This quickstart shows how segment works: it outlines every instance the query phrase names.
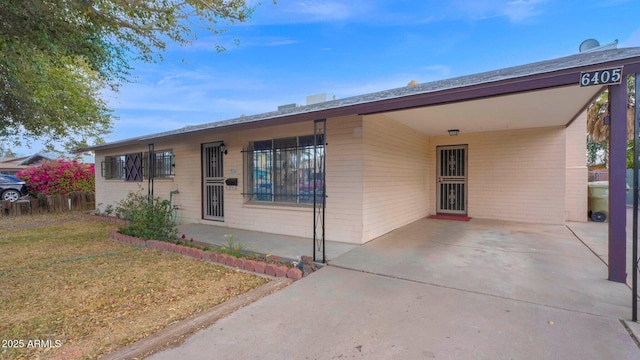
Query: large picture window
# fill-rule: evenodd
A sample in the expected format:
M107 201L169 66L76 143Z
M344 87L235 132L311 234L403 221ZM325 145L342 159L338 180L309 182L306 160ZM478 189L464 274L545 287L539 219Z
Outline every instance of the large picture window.
M251 142L248 149L244 151L245 173L244 194L250 201L312 204L315 185L317 198L322 196L322 185L324 169L315 172L314 158L320 163L324 155L322 146L314 147L314 135L303 136ZM315 143L321 144L325 139L320 135Z

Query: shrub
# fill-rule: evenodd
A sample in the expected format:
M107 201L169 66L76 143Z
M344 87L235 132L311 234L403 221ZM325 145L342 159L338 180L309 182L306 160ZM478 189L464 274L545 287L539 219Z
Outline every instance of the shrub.
M175 240L177 233L176 225L172 218L172 209L168 201L155 197L149 201L147 196L139 192L130 192L124 200L118 202L115 211L116 215L129 221L129 225L124 227L120 228L120 232L124 234L144 239L163 240Z
M59 160L55 160L40 165L17 173L17 176L26 182L32 196L37 196L38 194L53 195L63 195L76 191L95 192L95 169L93 164L86 164L75 161Z

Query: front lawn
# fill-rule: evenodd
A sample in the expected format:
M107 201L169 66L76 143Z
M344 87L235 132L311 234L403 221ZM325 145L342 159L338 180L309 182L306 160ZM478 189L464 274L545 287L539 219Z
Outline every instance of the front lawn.
M0 218L0 335L1 339L0 358L12 359L17 358L94 358L136 341L172 323L200 312L266 283L267 279L181 256L114 242L108 239L109 234L117 228L113 225L76 217L72 214Z

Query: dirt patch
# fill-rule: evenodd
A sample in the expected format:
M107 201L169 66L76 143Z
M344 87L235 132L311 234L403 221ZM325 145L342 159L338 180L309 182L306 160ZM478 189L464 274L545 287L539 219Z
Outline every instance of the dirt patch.
M88 358L94 358L130 344L171 324L204 311L266 283L268 279L182 256L110 241L108 236L117 226L76 217L72 214L29 216L30 221L10 221L17 218L0 218L0 226L3 230L0 236L0 298L0 332L4 339L16 339L15 346L0 348L0 358L23 359L33 358L50 359L77 358L79 353Z

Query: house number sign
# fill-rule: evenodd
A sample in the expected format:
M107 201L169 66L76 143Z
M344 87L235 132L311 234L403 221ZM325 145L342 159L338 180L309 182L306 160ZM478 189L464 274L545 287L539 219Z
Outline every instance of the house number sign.
M585 72L581 72L580 79L580 87L592 86L596 86L612 84L620 84L622 80L622 71L623 67L617 67L615 68L605 69L593 71Z

